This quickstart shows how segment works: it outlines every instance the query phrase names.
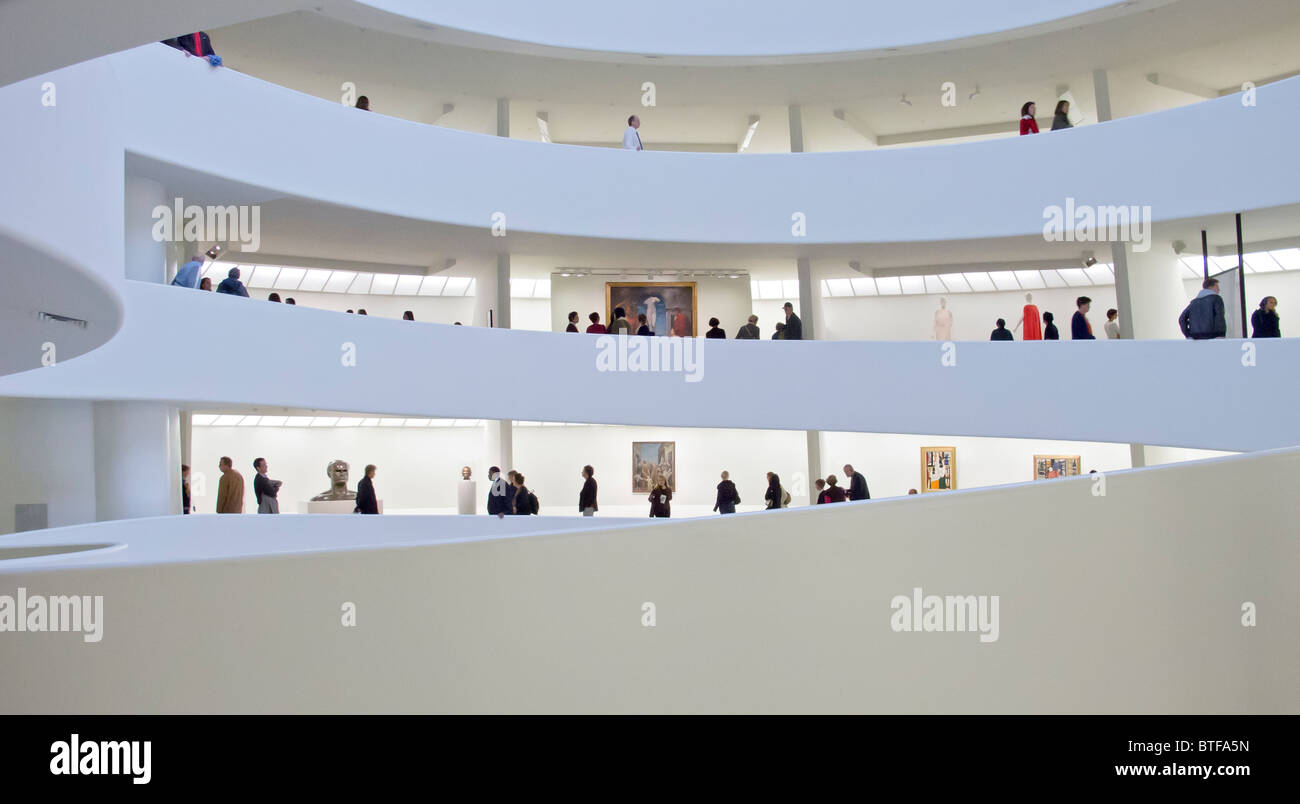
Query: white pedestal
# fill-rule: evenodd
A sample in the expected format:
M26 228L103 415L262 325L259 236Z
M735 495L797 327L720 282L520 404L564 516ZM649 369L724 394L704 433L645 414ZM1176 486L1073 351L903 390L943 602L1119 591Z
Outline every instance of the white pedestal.
M458 482L458 514L463 515L471 515L476 512L477 498L477 482L472 480L462 480Z
M299 501L297 511L301 514L352 514L356 506L355 500L343 500L339 501ZM378 510L382 515L384 506L381 498L377 503Z

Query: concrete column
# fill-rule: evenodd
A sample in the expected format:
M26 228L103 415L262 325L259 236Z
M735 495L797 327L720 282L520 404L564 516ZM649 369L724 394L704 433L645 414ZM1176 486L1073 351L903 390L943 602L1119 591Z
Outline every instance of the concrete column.
M816 430L807 430L806 434L807 452L807 469L808 473L807 486L809 503L815 503L816 490L815 485L815 480L824 476L822 472L822 456L823 434Z
M500 137L510 137L510 120L509 99L505 98L498 98L496 106L496 135Z
M145 402L95 402L93 410L94 434L94 472L97 521L159 516L181 513L180 448L179 410L163 403ZM213 477L217 467L200 469ZM192 466L192 472L201 470Z
M183 411L179 413L180 456L180 463L192 466L192 413L188 411Z
M503 474L513 468L513 429L512 420L485 420L485 457L484 478L488 466L495 465L501 468Z
M1093 76L1098 122L1104 122L1112 120L1112 113L1109 89L1108 72L1103 69L1093 70Z
M509 254L497 254L497 263L495 297L495 326L502 328L511 328L511 258Z
M1182 278L1182 268L1176 254L1168 247L1153 244L1147 252L1135 252L1131 244L1114 243L1112 249L1121 335L1122 339L1174 339L1182 337L1176 320L1188 301ZM1148 465L1148 448L1141 444L1130 444L1131 463L1135 469Z
M791 148L791 153L800 153L804 152L804 145L801 106L797 105L791 105L788 107L789 129Z
M160 205L171 209L175 205L167 198L162 184L149 179L127 176L125 184L124 215L125 222L124 239L124 262L126 279L163 283L169 280L167 273L169 240L158 241L153 238L154 219L153 210Z

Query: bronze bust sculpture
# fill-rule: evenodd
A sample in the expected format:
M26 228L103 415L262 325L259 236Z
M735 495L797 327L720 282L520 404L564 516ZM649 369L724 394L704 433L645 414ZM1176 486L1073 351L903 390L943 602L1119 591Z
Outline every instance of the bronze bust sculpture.
M326 472L332 484L330 489L315 496L311 501L350 501L356 499L356 492L348 490L347 485L349 477L349 464L342 460L333 460L327 466Z

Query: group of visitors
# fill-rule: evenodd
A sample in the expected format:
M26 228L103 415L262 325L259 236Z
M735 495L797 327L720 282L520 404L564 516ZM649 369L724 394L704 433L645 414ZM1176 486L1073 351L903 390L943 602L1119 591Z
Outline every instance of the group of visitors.
M601 323L600 312L591 312L588 316L589 324L585 330L585 334L622 334L644 336L652 336L656 334L649 324L647 314L637 314L637 326L634 334L625 308L620 306L613 310L614 320L607 326ZM802 340L802 322L789 301L783 305L784 321L777 323L771 340ZM737 330L735 339L760 339L757 315L750 315L746 323ZM670 320L670 335L686 337L690 334L686 316L676 316ZM708 339L726 339L726 331L720 327L720 319L713 317L708 320L709 328L703 336ZM568 315L568 321L565 332L579 334L579 312L571 311Z
M232 459L226 455L219 459L220 480L218 484L216 506L216 514L242 514L244 507L245 481L242 474L234 468ZM279 514L278 493L284 482L269 478L269 465L265 458L259 457L252 462L255 471L254 488L258 514ZM354 513L379 515L378 501L373 482L378 467L371 464L366 466L363 478L358 482ZM182 464L182 500L183 514L193 513L190 481L190 467Z
M503 518L507 515L536 515L540 513L540 506L537 496L526 487L524 475L512 469L503 477L498 466L491 466L487 475L491 482L487 504L487 513ZM594 491L592 504L594 507Z
M851 464L846 464L843 468L844 476L849 479L849 487L847 491L839 485L839 481L835 474L830 474L824 479L817 479L815 483L816 493L815 504L822 504L871 499L865 477L862 473L855 471Z
M1017 330L1024 324L1023 340L1060 340L1060 334L1055 322L1055 316L1051 311L1041 312L1041 326L1037 307L1028 296L1021 321L1016 326ZM1092 300L1086 296L1081 296L1076 299L1076 310L1071 321L1071 340L1095 340L1087 315L1091 308ZM1107 322L1104 329L1108 339L1120 339L1117 308L1107 309ZM995 323L995 327L990 336L991 341L1015 341L1013 332L1007 329L1005 319L998 318Z
M1040 133L1036 118L1036 102L1030 101L1022 105L1020 120L1020 134L1024 135ZM1069 118L1070 103L1066 100L1059 100L1055 108L1053 122L1051 130L1068 129L1074 127Z

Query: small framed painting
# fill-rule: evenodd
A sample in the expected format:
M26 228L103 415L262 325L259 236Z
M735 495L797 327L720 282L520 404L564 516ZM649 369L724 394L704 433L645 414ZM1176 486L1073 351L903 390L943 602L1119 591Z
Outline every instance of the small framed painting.
M956 469L955 465L956 447L935 446L937 447L921 447L921 489L922 493L956 489Z
M632 489L634 493L647 493L651 492L658 477L662 477L667 483L670 490L676 492L675 479L675 442L633 442L633 457L632 466L633 484Z
M1054 479L1061 477L1078 476L1081 472L1081 458L1077 455L1034 455L1034 480Z

